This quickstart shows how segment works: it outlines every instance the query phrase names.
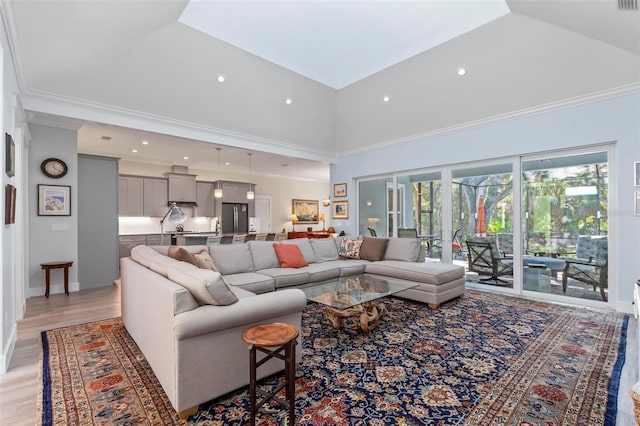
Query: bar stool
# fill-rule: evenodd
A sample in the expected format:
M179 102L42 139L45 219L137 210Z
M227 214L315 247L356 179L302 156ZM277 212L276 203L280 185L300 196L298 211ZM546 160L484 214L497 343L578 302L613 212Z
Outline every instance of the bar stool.
M295 326L283 323L272 323L253 326L243 331L242 340L249 345L250 355L250 381L249 385L250 397L250 424L255 425L256 412L263 404L272 399L276 402L289 410L289 424L294 426L295 418L295 348L299 331ZM274 357L285 361L285 374L284 381L275 388L271 393L257 388L256 377L257 368ZM275 395L286 386L286 401ZM256 359L257 350L267 355L257 363ZM263 400L257 403L256 393L265 396Z

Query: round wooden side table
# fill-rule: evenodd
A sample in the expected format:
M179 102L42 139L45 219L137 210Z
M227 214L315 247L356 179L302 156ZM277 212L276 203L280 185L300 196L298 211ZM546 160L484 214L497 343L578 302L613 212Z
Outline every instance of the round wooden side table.
M295 419L295 348L299 331L295 326L284 323L271 323L253 326L243 331L242 340L249 345L250 353L250 381L249 385L250 397L250 424L255 425L256 412L266 401L273 400L289 410L289 425L294 425ZM258 367L274 357L285 361L285 374L284 381L277 386L271 393L257 388L256 372ZM286 401L276 396L279 391L286 387ZM256 363L256 351L264 352L266 356ZM257 393L265 397L258 404L256 400Z
M46 274L46 278L45 285L46 283L45 297L48 298L50 291L50 271L53 269L64 269L64 286L65 294L69 295L68 285L69 279L69 268L73 265L73 261L58 261L56 262L49 262L40 264L41 268L45 270Z

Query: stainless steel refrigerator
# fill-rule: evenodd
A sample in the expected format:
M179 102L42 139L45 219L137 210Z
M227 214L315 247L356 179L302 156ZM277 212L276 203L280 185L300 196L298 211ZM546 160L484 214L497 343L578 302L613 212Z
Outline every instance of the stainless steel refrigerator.
M222 203L222 215L221 226L222 234L237 234L248 233L249 213L248 203Z

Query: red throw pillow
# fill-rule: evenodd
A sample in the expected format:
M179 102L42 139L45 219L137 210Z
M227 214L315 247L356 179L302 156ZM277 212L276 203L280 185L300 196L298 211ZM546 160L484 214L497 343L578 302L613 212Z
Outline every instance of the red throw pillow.
M304 258L299 247L294 244L286 244L274 243L273 245L278 259L282 268L298 268L308 266L308 264Z

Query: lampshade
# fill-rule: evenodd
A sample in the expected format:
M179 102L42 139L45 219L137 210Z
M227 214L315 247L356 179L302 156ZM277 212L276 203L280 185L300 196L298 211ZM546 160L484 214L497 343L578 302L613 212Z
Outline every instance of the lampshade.
M219 179L217 183L216 181L216 187L214 191L214 197L217 198L222 198L223 196L223 192L221 188L219 188ZM217 152L217 168L218 174L220 171L220 154L221 148L218 147L216 148Z
M322 213L321 215L320 213L319 220L325 221L323 220L326 220L326 214Z
M187 218L186 214L179 208L177 207L176 203L172 203L172 205L170 208L167 219L169 223L175 224L184 222Z
M324 207L328 207L330 204L330 200L328 199L325 199L321 200L321 202Z
M295 223L296 222L298 221L297 215L296 214L292 214L290 217L290 220Z
M252 200L255 198L255 194L254 191L247 191L247 198L248 200Z

